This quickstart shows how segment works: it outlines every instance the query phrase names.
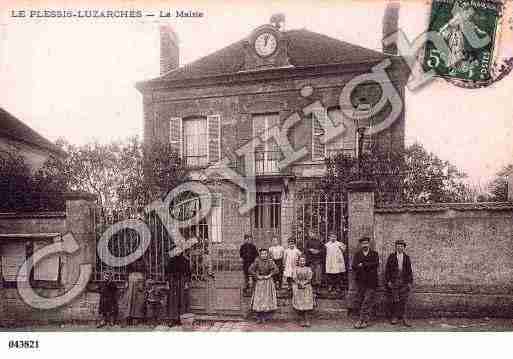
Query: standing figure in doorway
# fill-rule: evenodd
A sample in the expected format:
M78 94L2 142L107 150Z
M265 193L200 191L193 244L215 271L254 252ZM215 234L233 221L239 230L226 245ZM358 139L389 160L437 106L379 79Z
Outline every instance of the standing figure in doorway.
M391 316L391 324L395 325L400 321L405 327L410 327L410 325L405 319L405 311L409 293L413 280L413 275L410 257L404 252L406 245L405 241L399 240L395 242L395 252L389 255L385 269L385 283L387 288L389 312Z
M301 255L301 251L296 247L294 240L290 239L288 247L284 252L284 260L283 258L284 266L284 275L283 273L284 278L287 282L289 290L293 289L292 288L293 275L297 265L297 261L300 255Z
M359 320L355 325L356 330L368 327L371 313L374 308L376 291L378 284L378 275L379 257L378 253L370 248L370 237L363 237L359 240L360 244L360 250L353 256L352 268L355 274L355 278L357 290L354 306L354 309L358 311L359 315Z
M305 252L306 256L307 264L311 269L313 273L312 284L313 288L319 289L322 283L322 276L323 268L322 270L323 254L323 245L320 240L318 236L313 231L309 231L308 237L305 248Z
M272 245L269 249L269 253L271 258L275 263L279 272L274 276L275 285L278 290L282 288L283 274L284 269L283 258L285 249L279 242L279 238L275 235L272 240Z
M278 271L277 267L272 259L268 258L268 249L260 249L260 253L258 258L253 263L250 267L249 271L256 281L253 295L251 303L252 310L256 313L257 321L260 324L271 319L273 311L277 310L277 297L273 277Z
M334 233L330 233L328 237L329 241L325 244L326 252L326 268L325 268L328 281L329 288L329 292L339 289L343 292L342 282L343 278L342 277L346 271L345 259L344 258L345 244L337 241L337 235Z
M258 251L256 247L252 241L252 236L249 234L244 234L244 242L240 248L240 257L243 263L244 281L244 290L249 292L250 286L250 277L249 268L258 256Z
M306 259L302 254L298 261L298 266L295 271L293 277L293 289L292 306L300 314L300 326L310 327L310 322L308 316L314 307L314 296L311 283L313 275L312 270L306 266Z

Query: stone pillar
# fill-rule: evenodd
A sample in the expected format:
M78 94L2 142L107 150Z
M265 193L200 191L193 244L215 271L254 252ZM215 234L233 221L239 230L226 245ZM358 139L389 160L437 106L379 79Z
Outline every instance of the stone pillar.
M71 288L78 278L79 274L80 264L92 264L95 268L96 258L96 243L94 223L94 208L96 196L86 193L78 192L80 193L69 193L65 194L66 204L66 232L71 232L79 245L79 251L72 255L63 257L62 280L63 285L67 289Z
M364 236L371 238L371 247L376 249L376 244L373 237L374 213L374 193L375 183L367 181L356 181L350 183L348 187L348 247L348 252L351 265L352 257L359 247L359 239ZM351 270L349 272L349 289L354 291L354 282Z

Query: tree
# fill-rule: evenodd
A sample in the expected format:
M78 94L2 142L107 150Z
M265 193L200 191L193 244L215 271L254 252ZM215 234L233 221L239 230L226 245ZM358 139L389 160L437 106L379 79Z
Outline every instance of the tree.
M415 143L402 150L390 151L383 151L378 147L372 147L362 155L361 168L358 168L358 162L355 158L343 154L327 159L327 174L321 186L323 191L339 191L346 192L349 183L356 180L369 180L376 183L376 203L396 203L400 202L409 203L460 202L470 201L472 197L470 188L465 184L466 174L447 161L440 159L436 155L425 150L421 144Z
M508 174L512 173L513 169L513 164L508 164L510 165L505 166L500 170L496 174L493 178L488 185L489 197L486 199L489 201L498 202L507 201L508 193L508 189L507 178Z
M60 181L64 182L66 188L97 194L98 203L105 208L118 209L129 207L141 207L167 192L185 179L185 169L177 153L169 144L155 143L145 148L137 136L120 141L104 144L94 142L79 146L70 144L63 140L58 141L68 154L66 160L60 163L49 163L46 172L56 172L61 174Z

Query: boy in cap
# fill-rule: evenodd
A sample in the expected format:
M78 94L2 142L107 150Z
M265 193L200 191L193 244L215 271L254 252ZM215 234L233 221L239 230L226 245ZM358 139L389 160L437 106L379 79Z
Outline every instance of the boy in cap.
M378 284L378 275L379 257L378 253L370 248L370 237L363 237L359 239L360 245L360 250L354 255L352 263L352 268L355 274L355 278L357 289L355 300L354 307L359 313L359 320L355 326L356 329L365 328L369 326L370 315L373 309L375 300L375 295Z
M389 312L391 316L391 324L395 325L400 321L403 325L408 327L410 326L405 319L405 310L410 288L413 282L413 276L410 257L404 252L406 244L403 240L397 240L395 243L395 252L390 254L387 261L385 269L385 281L388 297Z

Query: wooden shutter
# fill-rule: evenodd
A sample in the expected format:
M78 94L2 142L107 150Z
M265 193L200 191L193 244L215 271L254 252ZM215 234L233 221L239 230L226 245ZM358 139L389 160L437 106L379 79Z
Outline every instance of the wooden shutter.
M312 113L311 130L312 128L312 160L314 161L323 160L326 156L326 146L321 141L321 137L324 133L322 124L324 124L327 120L327 111L324 109L315 109Z
M182 141L183 136L182 125L182 118L178 117L173 117L170 119L169 126L170 130L169 135L169 140L171 145L177 152L180 158L182 156L182 150L183 146Z
M237 138L238 148L242 147L245 144L252 138L252 131L253 133L252 124L252 119L250 115L244 113L237 122ZM238 157L237 162L237 167L240 174L245 174L245 164L244 157Z
M212 115L207 117L208 144L207 150L208 156L208 162L213 163L218 162L221 158L221 150L220 146L221 142L221 119L220 115Z

